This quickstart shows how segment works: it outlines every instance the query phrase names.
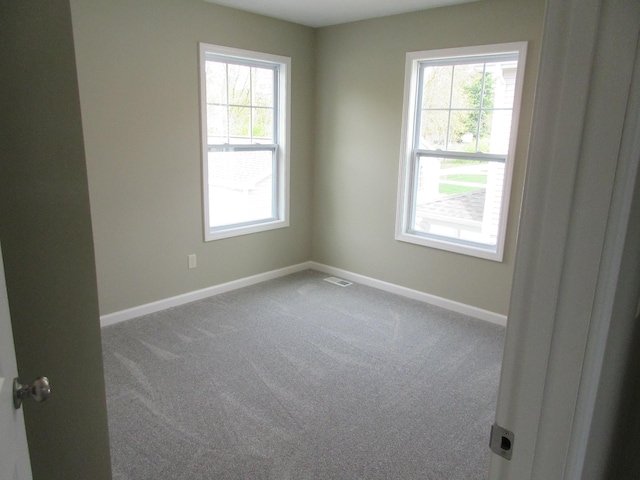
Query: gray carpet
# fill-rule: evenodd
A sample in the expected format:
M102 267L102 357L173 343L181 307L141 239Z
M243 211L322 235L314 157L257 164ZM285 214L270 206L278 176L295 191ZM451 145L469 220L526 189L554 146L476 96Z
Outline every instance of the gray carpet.
M343 288L323 281L326 275L308 271L230 292L102 329L114 480L237 479L303 480L308 479L485 479L489 461L488 436L494 415L504 335L504 328L358 284Z

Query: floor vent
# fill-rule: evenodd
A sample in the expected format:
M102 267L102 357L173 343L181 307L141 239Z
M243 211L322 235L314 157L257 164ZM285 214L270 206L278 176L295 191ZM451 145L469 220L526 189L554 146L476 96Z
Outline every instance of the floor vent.
M353 282L346 281L346 280L335 277L331 276L333 277L328 277L324 279L326 281L337 285L342 287L346 287L353 284L351 283Z

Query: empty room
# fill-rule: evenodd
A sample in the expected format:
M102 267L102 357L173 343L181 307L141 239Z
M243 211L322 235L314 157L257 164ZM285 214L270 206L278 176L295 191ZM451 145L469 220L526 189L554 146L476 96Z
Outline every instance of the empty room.
M318 20L339 25L311 27L201 1L82 2L71 2L102 320L114 473L126 478L203 478L206 471L216 478L473 478L488 470L488 436L494 413L511 283L544 10L543 2L476 2L346 23L342 18ZM397 236L399 167L403 126L407 52L442 51L441 57L472 57L423 74L446 78L432 94L437 98L466 96L473 87L484 89L485 105L451 106L453 122L475 124L450 127L448 151L488 152L490 159L458 156L433 159L451 174L435 173L440 204L480 191L484 198L494 164L500 169L497 202L506 197L495 232L481 236L482 226L435 231L434 238L451 236L451 243L421 244L422 234ZM263 157L275 165L267 196L278 203L266 229L244 218L260 217L260 206L232 215L233 206L245 202L217 188L229 175L224 163L232 156L263 179ZM303 269L354 280L356 285L342 288L312 274L290 277L293 298L277 282L272 293L228 295L134 320L128 318ZM390 297L377 304L371 291L360 291L362 282L457 311L462 315L423 313ZM430 142L441 150L439 109L435 127L425 120L420 148ZM260 197L260 181L234 173L237 182L250 183L248 196ZM500 125L499 114L514 111L516 118ZM244 82L242 68L246 69L249 91L232 90ZM465 128L472 141L453 140ZM275 153L255 146L278 143ZM193 392L181 402L181 387ZM419 320L425 322L424 332L414 331ZM277 81L273 79L272 63L279 67ZM446 177L463 181L448 186ZM473 177L482 187L468 187ZM489 45L478 52L463 49ZM499 163L489 155L504 154Z
M534 202L543 173L530 165L533 151L544 158L538 109L554 107L538 99L543 74L565 71L544 65L543 49L550 16L546 0L510 0L373 2L365 7L325 3L192 0L68 0L62 13L33 15L43 35L52 35L52 67L33 81L56 85L68 120L34 141L37 146L56 135L73 139L52 143L75 167L46 167L51 181L73 178L50 209L83 217L49 241L57 249L87 241L74 251L85 277L76 287L62 275L54 293L75 324L65 354L50 354L69 365L91 358L77 378L47 372L48 362L21 360L30 349L24 341L35 330L21 320L28 311L17 271L22 231L7 199L3 203L2 245L18 364L23 377L49 376L51 398L24 387L24 409L34 478L47 478L47 457L54 457L79 472L92 467L112 479L236 478L295 479L404 479L521 478L518 472L551 469L568 459L586 458L590 447L586 417L572 418L577 406L610 412L596 382L590 397L582 392L597 375L587 370L584 351L603 349L606 341L592 343L589 322L569 340L570 324L554 323L563 311L579 314L562 304L560 281L593 279L592 299L601 275L594 252L609 238L606 228L582 258L594 258L571 271L573 255L554 257L552 247L579 237L581 215L541 224L542 202ZM59 417L55 427L65 439L78 432L77 448L87 445L86 464L60 444L47 454L47 434L36 432L38 418ZM567 168L564 174L578 177L575 190L538 190L570 209L588 189L591 171ZM569 446L554 457L536 435L555 435ZM581 352L570 360L550 338L565 340ZM91 391L92 402L67 400L81 384ZM622 118L628 89L611 103ZM58 409L78 412L78 421L64 423ZM621 85L630 84L632 68L614 74ZM50 218L41 237L66 225ZM528 322L530 304L539 309L540 324ZM610 204L592 211L604 225ZM47 261L71 266L73 257L52 256ZM592 63L575 58L575 65L594 65L603 60L592 52ZM609 203L628 196L602 193ZM594 39L601 26L593 12Z

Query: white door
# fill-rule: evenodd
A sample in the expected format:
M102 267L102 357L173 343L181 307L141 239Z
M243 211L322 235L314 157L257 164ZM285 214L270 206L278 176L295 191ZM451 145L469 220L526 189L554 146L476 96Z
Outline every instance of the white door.
M17 369L6 287L2 254L0 248L0 478L11 480L31 480L32 476L30 464L22 409L16 410L13 405L13 380L17 375Z

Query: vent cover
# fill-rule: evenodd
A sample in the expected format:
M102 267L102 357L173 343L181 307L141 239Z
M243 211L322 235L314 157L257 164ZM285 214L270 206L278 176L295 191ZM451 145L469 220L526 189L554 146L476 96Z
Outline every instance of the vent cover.
M352 282L346 281L346 280L331 276L324 279L326 281L342 287L346 287L352 285Z

